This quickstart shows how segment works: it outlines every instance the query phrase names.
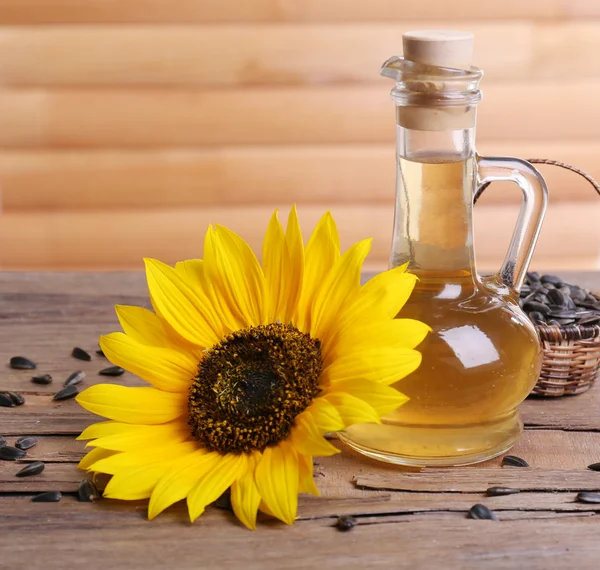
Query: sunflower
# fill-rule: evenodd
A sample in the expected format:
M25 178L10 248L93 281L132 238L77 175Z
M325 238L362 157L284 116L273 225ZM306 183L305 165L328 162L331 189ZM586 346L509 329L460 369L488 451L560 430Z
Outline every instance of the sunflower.
M299 492L319 495L313 479L313 456L328 456L339 452L323 435L356 423L377 422L408 399L390 385L417 369L422 356L415 349L430 329L419 321L395 318L413 289L416 277L401 267L382 273L360 286L361 267L370 247L370 240L360 241L341 255L337 229L331 214L324 214L304 248L296 210L291 209L285 233L275 211L268 226L262 252L262 267L246 242L223 226L209 227L204 240L204 259L181 262L172 267L153 259L144 260L152 310L131 306L115 307L123 331L101 337L100 344L106 358L150 383L150 387L128 387L100 383L85 390L76 399L83 408L110 420L91 425L79 436L94 448L80 462L80 469L111 475L103 496L123 500L149 499L148 514L150 520L175 502L186 499L192 523L213 502L229 488L233 512L248 528L255 528L259 510L290 524L295 520Z

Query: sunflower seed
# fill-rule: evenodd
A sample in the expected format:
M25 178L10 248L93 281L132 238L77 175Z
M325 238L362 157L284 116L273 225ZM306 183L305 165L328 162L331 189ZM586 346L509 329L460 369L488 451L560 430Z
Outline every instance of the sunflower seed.
M591 492L579 492L576 498L578 502L591 503L597 504L600 503L600 494Z
M588 465L588 469L595 471L600 471L600 462L598 463L596 463Z
M581 318L581 320L577 323L580 325L590 325L598 323L600 323L600 314L595 314L597 315L591 315Z
M27 455L26 451L19 449L15 447L7 446L3 446L5 447L0 447L0 460L14 461L20 459L21 459Z
M7 445L6 442L5 438L2 436L0 436L0 448L5 446Z
M229 491L225 491L213 504L215 506L220 509L232 511L231 496Z
M44 375L32 377L32 382L37 384L46 385L51 383L52 379L51 375L47 374Z
M19 471L14 475L17 477L24 477L28 476L37 475L43 472L45 468L45 463L37 461L28 465Z
M473 519L484 520L488 520L499 521L498 516L486 506L481 504L475 504L468 510L467 518Z
M567 304L567 298L565 294L562 290L558 289L554 289L548 292L548 298L555 304L566 308Z
M22 356L15 356L10 359L10 367L14 369L34 369L38 366L34 362Z
M9 397L13 402L15 406L19 406L24 404L25 400L21 394L13 393L15 392L6 392Z
M79 502L93 502L101 498L101 494L100 492L92 480L88 479L82 480L78 489L78 493L77 497Z
M553 275L544 275L539 279L544 283L551 283L555 285L559 285L563 283L562 279L557 276Z
M523 459L519 457L511 455L505 455L502 460L502 466L525 467L529 467L529 464Z
M37 438L31 437L23 436L18 438L15 443L15 447L22 450L27 450L35 446L38 442Z
M78 370L71 374L67 379L64 384L64 386L69 386L78 384L84 379L86 375L83 371Z
M102 349L98 349L94 352L96 352L96 354L102 357L105 357L105 355Z
M71 384L67 386L58 392L54 395L53 400L58 401L70 399L78 395L79 393L77 386Z
M491 487L486 490L486 495L490 497L495 496L503 496L507 495L516 494L521 490L507 487Z
M62 493L59 491L52 491L43 493L37 495L32 498L32 502L59 502L62 497Z
M525 303L523 308L527 312L537 312L547 315L551 312L548 306L542 303L534 301L530 301Z
M13 400L9 395L7 392L0 392L0 407L14 407L15 405L14 401Z
M101 375L106 376L112 376L114 377L123 375L125 371L124 369L118 366L112 366L99 371L100 376Z
M87 361L91 361L91 356L88 352L84 350L79 347L74 347L71 355L75 358L80 360Z
M340 531L345 532L349 531L356 526L357 522L355 518L351 516L340 516L337 520L334 526Z

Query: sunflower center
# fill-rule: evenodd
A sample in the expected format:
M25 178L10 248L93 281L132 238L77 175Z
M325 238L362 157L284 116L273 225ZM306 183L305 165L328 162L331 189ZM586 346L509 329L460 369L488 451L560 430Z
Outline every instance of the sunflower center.
M240 453L264 449L287 438L293 426L295 417L308 407L319 391L318 382L322 367L322 359L319 341L289 325L274 323L236 331L205 353L198 367L198 373L190 389L188 404L188 422L195 438L209 449L223 453Z

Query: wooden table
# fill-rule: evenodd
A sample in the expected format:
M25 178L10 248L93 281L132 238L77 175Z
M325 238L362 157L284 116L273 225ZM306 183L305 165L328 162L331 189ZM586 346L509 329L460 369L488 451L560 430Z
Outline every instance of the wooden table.
M275 521L263 521L255 533L242 527L230 512L212 507L192 526L188 521L184 507L178 504L152 522L145 520L146 504L102 500L95 504L77 502L74 493L84 475L75 468L84 446L74 438L93 418L73 401L53 402L50 396L70 373L78 369L86 371L85 385L108 380L96 374L108 362L95 354L91 363L75 360L69 355L74 345L93 351L99 335L118 329L112 306L116 303L148 305L143 275L131 273L95 274L0 274L0 350L2 363L18 353L38 362L38 373L51 373L55 379L53 386L32 385L29 372L11 370L4 364L0 376L0 389L23 393L27 403L19 408L0 408L0 432L11 443L15 435L32 434L41 440L24 461L42 460L47 463L44 474L19 480L13 475L22 465L0 461L0 569L69 569L73 568L145 570L159 568L179 570L207 568L338 568L443 568L580 569L597 567L600 559L600 506L574 502L578 490L600 490L600 473L585 469L588 464L600 461L600 385L579 396L550 400L527 400L521 409L528 428L512 452L530 462L531 468L501 468L499 458L475 467L437 471L411 472L362 458L348 451L333 458L319 459L317 482L323 498L301 497L297 522L291 528ZM475 503L483 503L498 512L501 522L468 520L465 512ZM493 485L515 486L528 491L509 496L486 498L483 491ZM31 503L31 494L56 489L66 493L60 503ZM339 515L357 515L358 525L345 534L332 527ZM600 273L564 277L600 290ZM118 384L142 385L140 380L128 375L111 380Z

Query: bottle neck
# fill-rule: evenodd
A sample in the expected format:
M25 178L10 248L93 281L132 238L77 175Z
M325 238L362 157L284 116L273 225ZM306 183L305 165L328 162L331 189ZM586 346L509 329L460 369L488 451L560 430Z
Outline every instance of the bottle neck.
M391 267L409 262L410 269L421 275L475 275L473 247L472 214L472 202L476 179L476 165L474 143L475 127L440 130L419 130L406 127L398 113L397 138L397 176L394 233L391 257Z

